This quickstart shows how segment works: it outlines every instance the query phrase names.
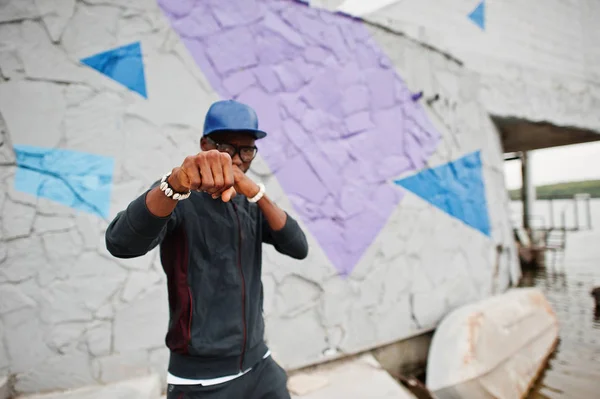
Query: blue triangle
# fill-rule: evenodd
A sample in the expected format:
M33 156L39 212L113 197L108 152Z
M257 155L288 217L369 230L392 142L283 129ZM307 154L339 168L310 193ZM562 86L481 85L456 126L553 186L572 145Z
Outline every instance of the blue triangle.
M478 5L469 15L469 18L483 30L485 30L485 0L482 0Z
M490 237L490 226L481 163L480 152L476 151L454 161L434 168L424 170L417 174L407 178L395 181L396 184L412 192L443 211Z
M134 43L99 53L81 60L82 63L96 70L126 87L131 90L140 94L145 98L147 98L145 77L143 60L142 58L140 42Z

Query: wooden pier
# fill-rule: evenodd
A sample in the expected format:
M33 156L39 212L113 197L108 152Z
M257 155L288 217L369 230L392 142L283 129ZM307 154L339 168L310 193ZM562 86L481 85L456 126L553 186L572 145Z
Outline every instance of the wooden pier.
M537 215L524 215L518 219L523 220L523 224L513 227L514 235L517 246L522 267L529 268L547 265L553 266L564 259L564 253L567 243L567 237L569 232L588 231L593 229L590 201L591 197L588 193L578 194L568 200L553 198L547 199L548 207L548 217ZM564 207L559 210L559 222L556 223L556 201L561 201ZM569 213L572 217L572 223L567 223ZM552 254L550 263L547 254Z

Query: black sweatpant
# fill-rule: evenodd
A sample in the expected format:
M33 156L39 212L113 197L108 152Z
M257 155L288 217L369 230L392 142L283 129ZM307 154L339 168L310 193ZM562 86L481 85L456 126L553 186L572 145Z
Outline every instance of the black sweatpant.
M167 391L167 399L277 399L290 399L290 395L287 389L287 375L284 369L282 368L270 357L262 360L253 367L251 371L231 381L221 384L209 386L193 385L175 385L169 384Z

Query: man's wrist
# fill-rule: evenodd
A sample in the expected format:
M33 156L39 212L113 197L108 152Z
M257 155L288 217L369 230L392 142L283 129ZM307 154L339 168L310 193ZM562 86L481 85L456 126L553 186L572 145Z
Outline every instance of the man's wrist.
M173 188L175 192L183 193L187 193L189 190L189 188L183 187L179 184L178 180L176 178L175 179L173 174L171 174L167 179L168 184Z
M246 196L249 198L253 198L257 195L259 194L260 190L261 189L259 185L253 182L253 187L251 191L251 195Z
M185 190L185 189L180 191L176 186L173 186L170 180L172 173L169 173L162 177L159 188L164 194L167 197L174 200L183 200L187 199L191 195L191 191L189 189Z
M262 183L257 185L258 189L253 196L249 197L248 196L248 201L252 203L255 203L259 201L264 197L265 191L265 187Z

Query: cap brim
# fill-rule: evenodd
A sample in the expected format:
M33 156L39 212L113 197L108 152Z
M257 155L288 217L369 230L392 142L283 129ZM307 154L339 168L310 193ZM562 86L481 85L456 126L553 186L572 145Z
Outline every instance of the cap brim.
M253 136L256 139L261 139L267 136L267 133L261 130L256 129L217 129L207 132L204 133L204 136L213 135L217 135L221 133L233 132L240 133L246 133Z

